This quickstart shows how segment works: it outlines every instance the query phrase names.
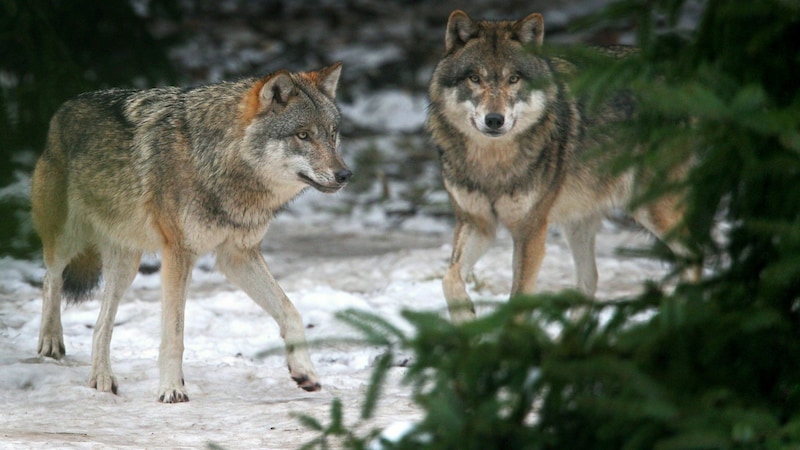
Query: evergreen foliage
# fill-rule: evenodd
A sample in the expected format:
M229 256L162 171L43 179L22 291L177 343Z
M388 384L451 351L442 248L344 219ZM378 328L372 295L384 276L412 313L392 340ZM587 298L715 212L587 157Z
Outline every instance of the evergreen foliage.
M513 299L492 314L459 327L432 314L404 313L416 331L405 337L382 319L361 313L346 316L372 343L385 345L387 355L410 350L415 354L405 377L424 416L401 441L377 443L379 429L360 435L344 426L340 407L333 409L329 427L305 417L321 435L306 448L324 448L337 440L348 448L527 449L800 449L800 140L800 2L785 0L705 0L700 21L692 32L674 32L686 0L620 0L584 24L588 26L619 21L636 22L640 52L614 63L576 51L581 68L572 86L592 105L622 89L637 97L640 107L636 120L621 130L619 141L639 144L610 169L634 169L653 176L653 188L638 199L642 203L673 189L686 194L686 234L676 235L695 251L695 257L682 260L673 257L678 273L701 260L706 264L706 276L697 284L680 283L672 290L651 282L639 297L594 304L571 292ZM380 363L360 421L371 418L388 365ZM689 160L693 166L683 181L671 182L670 175ZM569 320L569 310L582 306L587 312L579 319Z

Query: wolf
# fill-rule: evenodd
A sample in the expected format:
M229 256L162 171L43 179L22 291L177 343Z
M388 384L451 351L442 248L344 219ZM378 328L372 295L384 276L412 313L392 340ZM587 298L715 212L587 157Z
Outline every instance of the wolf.
M605 105L593 116L571 95L562 75L572 73L574 66L562 59L545 57L540 52L544 34L544 17L537 12L515 21L474 21L464 11L456 10L450 15L446 26L444 55L435 67L429 87L429 105L426 128L439 152L443 180L455 213L453 249L449 265L443 278L443 288L451 318L455 323L475 318L475 311L465 287L465 278L489 247L500 223L509 230L513 241L513 267L512 296L533 293L544 254L548 225L557 223L562 228L574 260L578 289L590 298L596 291L595 235L603 216L612 208L628 204L637 185L644 181L629 173L618 175L602 169L609 156L588 157L591 151L611 139L603 132L593 132L610 123L630 119L635 111L635 102L623 95ZM633 217L662 240L682 221L681 199L676 196L666 196L632 212ZM674 251L684 251L676 241L668 240Z
M62 294L71 301L86 298L102 277L104 281L101 308L93 334L90 386L102 392L117 392L118 382L110 367L110 340L120 298L134 280L143 252L160 252L162 285L162 333L158 359L160 378L158 401L169 403L189 401L182 369L184 345L184 311L191 270L199 255L214 251L219 270L276 320L285 343L289 375L303 389L313 392L322 388L308 353L300 314L272 277L259 247L276 211L309 187L331 194L346 185L352 174L338 152L341 115L334 99L341 72L341 62L313 72L278 71L265 76L190 88L169 87L140 90L113 89L82 94L64 103L52 117L44 150L35 167L32 179L32 220L42 241L45 270L39 355L60 359L65 353L60 313Z

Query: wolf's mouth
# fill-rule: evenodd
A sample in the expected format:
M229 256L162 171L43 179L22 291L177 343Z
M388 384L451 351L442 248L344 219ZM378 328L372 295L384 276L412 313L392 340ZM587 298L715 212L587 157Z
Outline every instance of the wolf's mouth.
M338 191L344 184L325 185L317 182L312 179L308 176L302 173L297 173L300 180L307 184L324 193L333 193Z

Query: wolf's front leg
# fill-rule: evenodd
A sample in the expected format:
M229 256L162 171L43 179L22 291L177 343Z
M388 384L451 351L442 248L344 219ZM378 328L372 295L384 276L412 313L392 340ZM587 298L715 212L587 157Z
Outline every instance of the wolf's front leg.
M514 246L513 251L513 267L512 296L534 294L538 275L545 253L548 224L545 218L538 216L528 222L527 226L523 224L515 229L511 229Z
M165 403L175 403L189 401L182 370L182 360L184 348L184 318L187 290L192 268L195 261L195 256L188 252L175 248L165 248L162 252L162 332L159 356L160 385L158 393L158 400Z
M231 282L238 286L275 319L279 326L281 335L286 345L286 354L290 377L305 391L318 391L321 386L308 352L303 323L300 315L272 276L264 259L257 247L248 249L228 247L223 249L218 249L217 256L219 268Z
M485 254L494 238L493 229L482 230L474 224L459 218L455 226L453 250L449 267L443 279L443 289L452 323L462 323L474 319L476 315L474 306L466 290L465 279L481 256Z

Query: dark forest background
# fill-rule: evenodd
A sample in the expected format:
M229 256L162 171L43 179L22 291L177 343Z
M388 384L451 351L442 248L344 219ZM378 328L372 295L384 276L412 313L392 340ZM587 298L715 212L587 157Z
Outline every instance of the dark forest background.
M0 5L0 157L5 162L0 167L0 186L18 185L0 198L0 254L28 255L39 245L31 231L28 216L28 199L23 188L44 142L50 117L63 101L84 91L113 86L148 86L179 81L179 77L167 54L167 47L178 38L179 32L157 37L150 28L153 20L179 21L181 16L177 0L157 0L149 2L146 11L136 12L129 2L80 0L67 2L40 0L29 1L1 0Z

